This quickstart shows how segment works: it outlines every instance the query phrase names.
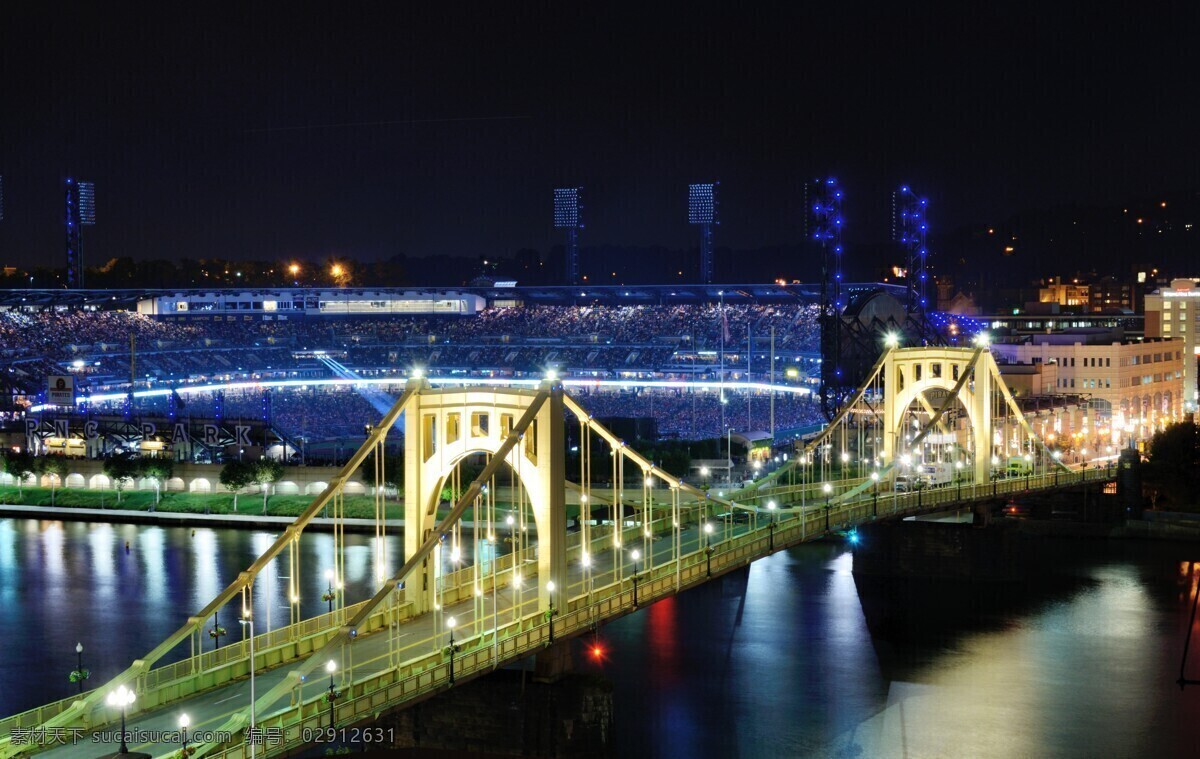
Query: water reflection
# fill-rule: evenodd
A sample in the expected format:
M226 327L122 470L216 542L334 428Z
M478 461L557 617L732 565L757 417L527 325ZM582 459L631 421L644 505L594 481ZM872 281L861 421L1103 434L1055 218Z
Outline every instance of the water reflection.
M5 644L0 659L0 712L11 714L74 693L67 676L75 666L75 643L84 644L84 665L94 673L88 685L99 685L150 650L209 602L274 541L274 534L263 531L76 523L30 520L0 520L0 638ZM332 565L333 535L316 533L300 538L301 612L308 617L325 610L323 568ZM286 551L261 572L254 593L254 611L262 632L288 623L288 560ZM347 603L371 596L376 588L371 576L373 536L347 534ZM221 611L221 623L228 633L221 644L240 639L242 633L235 620L241 609L236 603ZM190 651L186 643L164 658L163 663L179 659ZM387 537L386 546L395 556L403 552L397 537ZM213 642L205 633L201 643L207 651Z
M1200 740L1200 688L1182 693L1173 685L1189 607L1186 589L1194 580L1181 572L1175 552L1186 553L1186 546L1052 545L1058 569L1056 576L1039 576L1009 591L984 583L952 588L915 584L882 589L854 580L851 555L835 545L809 545L754 563L743 581L732 576L611 624L601 631L611 650L603 666L587 665L613 680L618 755L713 757L842 756L851 757L1196 755Z
M1174 686L1195 577L1186 544L1053 544L1054 570L1014 586L963 583L956 587L875 582L852 575L853 557L838 544L811 545L774 555L745 569L601 627L602 664L589 656L581 666L613 681L617 756L707 757L856 756L1068 756L1195 755L1200 742L1200 687L1182 693ZM10 713L70 694L75 640L85 643L84 663L99 684L159 643L248 566L276 537L268 532L0 520L0 711ZM315 532L300 540L301 604L305 617L324 611L324 569L332 567L333 535ZM262 571L253 595L256 618L264 630L287 622L290 567L286 552ZM374 592L374 536L347 534L347 602L358 601ZM221 615L232 641L239 637L233 608ZM398 536L386 538L392 557L403 555ZM465 542L463 556L477 552Z

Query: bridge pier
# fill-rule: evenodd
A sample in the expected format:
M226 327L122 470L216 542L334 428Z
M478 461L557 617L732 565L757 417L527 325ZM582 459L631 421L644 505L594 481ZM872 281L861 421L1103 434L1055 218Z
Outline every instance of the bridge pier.
M978 527L986 527L990 525L992 516L992 503L977 503L972 506L972 525Z
M536 678L525 680L526 673L511 669L501 669L487 676L443 692L426 701L379 717L372 726L381 729L390 742L353 749L420 749L438 751L536 757L591 757L612 755L613 717L612 684L593 675L570 674L553 683L539 682Z
M535 666L534 671L534 682L551 683L556 682L574 671L574 640L560 640L534 655Z

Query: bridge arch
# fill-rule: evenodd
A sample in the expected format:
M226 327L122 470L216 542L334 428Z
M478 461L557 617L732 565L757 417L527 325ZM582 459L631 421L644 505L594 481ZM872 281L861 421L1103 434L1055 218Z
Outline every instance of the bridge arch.
M466 457L477 454L496 455L540 393L522 388L457 388L425 389L411 399L405 410L405 524L418 527L404 530L405 557L412 556L423 543L428 532L436 525L438 500L447 477ZM545 582L555 578L560 584L566 576L565 547L565 475L563 455L564 416L561 389L542 403L518 444L510 449L504 460L528 495L538 541L538 582L539 606L549 607L550 601ZM432 606L434 598L433 564L427 559L423 566L424 582L408 586L425 589L418 598L408 597L420 611Z
M881 368L884 390L883 436L884 459L890 464L895 462L896 453L902 442L901 424L912 403L919 400L931 416L937 411L925 397L929 391L940 390L953 397L965 410L969 426L968 435L975 453L972 467L976 481L986 481L989 472L992 441L990 403L993 385L991 366L979 360L979 351L970 348L920 347L916 348L893 348L886 353Z

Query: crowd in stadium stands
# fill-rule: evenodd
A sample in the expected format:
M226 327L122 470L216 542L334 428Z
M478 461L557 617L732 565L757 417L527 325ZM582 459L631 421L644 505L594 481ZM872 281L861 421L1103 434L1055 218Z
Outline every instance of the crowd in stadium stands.
M746 392L726 391L726 404L721 404L719 392L710 389L692 393L681 389L658 389L620 390L571 388L570 393L595 417L644 417L656 419L659 437L689 439L713 438L725 434L722 424L737 431L765 431L770 425L770 398L764 393L749 394L749 411ZM351 387L326 387L275 389L270 391L271 423L291 438L312 441L361 437L365 424L380 419L381 413ZM780 393L775 398L775 429L781 431L810 426L822 420L818 401L812 396ZM229 424L239 420L260 421L264 402L261 391L225 391L223 417ZM176 407L177 417L212 418L216 405L213 394L188 394L182 407ZM165 416L169 407L166 396L136 399L134 415ZM95 405L94 414L120 414L123 410L123 400ZM400 386L388 388L396 398Z
M781 354L814 354L819 346L818 306L797 304L726 305L723 315L719 304L648 306L529 306L485 309L477 315L460 317L395 316L350 318L226 319L158 320L131 312L78 311L0 312L0 363L11 381L30 390L43 389L46 375L72 369L82 387L124 382L130 375L129 336L136 336L136 377L166 380L273 377L313 378L333 376L331 368L312 355L293 355L297 351L336 350L339 362L366 376L420 366L428 370L542 374L549 366L595 378L708 371L711 380L717 364L715 352L724 337L727 355L745 350L747 327L755 338L754 371L760 380L768 367L768 336L774 327L776 351ZM593 414L656 417L661 436L710 437L722 434L720 401L715 392L642 391L635 392L592 392L587 403ZM361 434L363 420L377 418L378 412L355 392L323 390L274 392L273 413L276 423L287 432L316 439ZM806 397L782 396L776 400L776 428L807 426L820 419L816 404ZM225 418L258 418L260 397L227 395ZM746 428L746 398L731 394L725 407L727 427ZM768 417L766 395L751 398L750 426L764 430ZM745 369L744 355L727 363L729 372Z
M700 439L717 437L725 434L722 419L727 427L739 432L768 430L770 421L770 397L764 393L749 394L749 411L746 393L731 391L725 393L726 403L722 404L717 391L688 392L683 390L641 389L636 391L594 391L586 394L575 390L571 393L587 411L594 416L649 417L657 421L659 436L665 438ZM819 400L810 395L777 394L775 401L775 430L781 431L807 427L823 421Z
M462 343L477 341L488 343L505 338L544 339L635 345L659 341L692 341L705 348L716 346L725 331L728 345L744 343L747 331L764 340L774 326L778 350L812 351L817 344L818 328L816 305L726 305L724 320L717 304L659 306L532 306L485 309L473 317L392 316L343 319L307 318L280 320L158 320L131 312L68 311L0 312L0 345L10 355L42 354L61 359L99 350L102 345L116 350L128 344L130 334L135 335L140 347L150 350L173 345L231 347L278 345L294 348L343 348L358 345L387 345L412 341Z

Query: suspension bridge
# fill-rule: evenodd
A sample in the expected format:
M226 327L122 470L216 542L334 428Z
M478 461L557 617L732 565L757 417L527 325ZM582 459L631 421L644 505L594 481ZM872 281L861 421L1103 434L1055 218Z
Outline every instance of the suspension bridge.
M1114 471L1104 445L1115 433L1087 412L1056 421L1050 435L1020 411L985 343L973 348L900 348L891 341L857 392L844 399L833 421L771 474L747 488L720 492L663 470L602 426L551 377L534 388L440 386L415 376L341 471L268 549L180 628L114 678L95 689L0 720L0 755L90 756L120 749L179 757L178 737L192 736L187 755L236 758L279 755L319 741L323 730L360 725L531 655L562 661L562 643L654 601L702 583L779 550L878 520L988 505L1008 495L1113 479ZM370 598L347 599L343 486L361 468L374 475L375 524L369 569L376 592ZM403 562L388 557L384 442L402 422L404 439ZM288 623L255 635L251 613L267 568L286 566ZM302 567L298 540L314 518L324 514L335 522L332 567ZM301 577L326 571L328 612L306 619L301 613ZM243 628L243 639L213 649L206 639L222 618ZM567 425L578 425L578 454L567 472ZM183 714L189 715L188 729L171 740ZM123 724L133 739L121 747L117 734ZM115 692L123 692L125 707L113 705Z

